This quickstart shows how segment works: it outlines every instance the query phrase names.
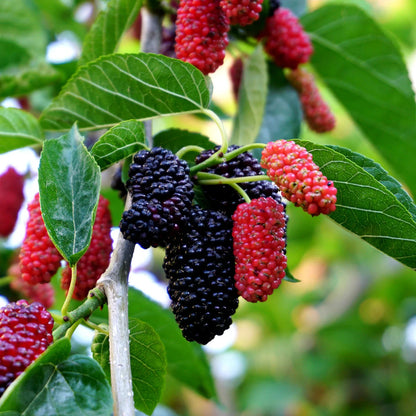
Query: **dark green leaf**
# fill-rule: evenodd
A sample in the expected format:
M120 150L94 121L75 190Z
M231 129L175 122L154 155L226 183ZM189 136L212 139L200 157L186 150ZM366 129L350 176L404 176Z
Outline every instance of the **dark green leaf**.
M190 388L206 398L216 398L215 388L209 366L204 353L200 345L186 341L183 337L172 313L149 299L141 292L134 289L129 289L129 316L133 318L137 318L151 325L159 335L166 349L167 363L167 369L169 374Z
M115 52L119 42L125 30L130 27L138 13L142 4L142 0L110 0L106 6L105 10L101 11L86 37L83 44L82 53L79 64L82 65L99 57L105 55Z
M285 277L282 279L291 283L297 283L302 281L294 277L288 268L286 268L285 271Z
M130 120L120 123L109 130L95 143L91 150L91 153L102 170L106 169L116 162L120 161L142 149L145 142L145 137L144 124L135 120Z
M204 77L201 72L192 65L178 60L160 55L140 53L141 54L114 54L100 58L81 67L66 85L59 95L43 113L41 119L41 123L46 130L62 130L69 129L76 120L80 128L97 129L108 127L127 119L146 119L164 115L199 111L209 106L210 98L210 92L209 77Z
M18 378L8 391L3 395L0 401L0 415L4 416L17 414L23 416L71 416L75 414L84 415L110 415L112 411L112 403L110 386L98 364L89 357L82 355L74 355L67 359L70 351L70 343L68 339L63 339L56 342L29 367L22 376Z
M43 141L43 133L36 118L29 113L18 109L10 108L0 108L0 153L4 153L16 149L27 146L40 145Z
M244 63L243 74L239 90L238 109L234 122L233 129L230 141L235 144L242 145L249 144L255 141L262 123L267 93L267 67L262 45L258 45L249 58Z
M81 137L75 125L69 133L56 139L45 140L40 160L39 175L40 203L45 224L52 241L63 256L71 265L75 264L87 249L91 238L93 224L97 207L101 180L100 169L84 145Z
M336 209L330 216L335 221L381 251L385 253L411 268L416 268L416 224L410 212L393 193L397 193L397 182L393 183L392 191L389 190L390 185L386 178L384 171L378 173L375 164L371 167L378 177L382 177L383 183L360 166L342 154L329 147L302 141L295 141L312 153L314 162L319 166L326 177L333 181L338 191ZM343 153L349 154L347 148ZM402 199L402 193L398 194Z
M343 105L366 136L406 183L413 193L416 194L416 165L413 160L416 153L416 111L415 98L402 55L397 46L369 16L362 9L355 6L343 4L325 6L304 17L303 22L312 39L315 50L311 62L323 80Z

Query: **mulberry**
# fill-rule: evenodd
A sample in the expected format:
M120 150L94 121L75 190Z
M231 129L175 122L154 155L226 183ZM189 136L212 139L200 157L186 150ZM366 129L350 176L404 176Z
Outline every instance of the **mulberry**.
M239 294L246 300L250 302L265 301L280 284L285 275L285 270L287 265L286 252L286 218L284 205L269 197L265 198L254 199L249 203L244 203L239 205L232 217L234 223L232 232L235 261L235 284Z
M15 226L17 220L18 214L24 199L23 191L24 181L24 177L16 172L16 171L13 167L9 167L0 177L0 237L8 237L12 232Z
M92 232L91 242L89 248L81 258L77 264L77 275L75 287L72 298L79 300L83 300L94 286L99 278L108 267L112 250L111 228L112 224L111 219L111 214L108 207L109 203L104 197L100 196ZM68 291L71 281L71 268L68 266L62 271L61 288Z
M132 196L132 205L130 209L124 212L120 225L124 238L139 244L144 248L161 246L165 247L171 237L181 229L186 223L194 195L192 182L189 176L189 168L186 162L180 159L170 151L156 146L151 151L143 150L136 154L129 172L130 178L127 182L127 187Z
M337 190L331 181L324 176L312 159L312 155L304 148L296 144L292 141L279 140L274 142L269 142L262 152L261 166L267 170L267 174L277 185L280 189L284 197L310 214L314 216L321 214L330 214L335 208Z
M233 94L236 101L238 100L240 87L243 73L243 60L240 58L236 59L235 59L229 70L229 74L231 82Z
M223 63L225 55L225 49L228 43L229 20L220 6L220 0L181 0L177 13L176 28L176 39L175 50L177 58L192 64L206 75L215 71Z
M308 35L304 32L303 28L298 19L288 8L280 7L275 10L273 15L266 20L266 26L260 37L265 38L264 46L265 50L279 67L295 69L301 64L309 61L310 57L313 52L313 48Z
M26 232L20 253L20 265L23 279L31 284L44 283L48 283L60 267L62 257L50 239L41 214L39 198L39 194L36 194L34 200L28 204L29 218L26 227Z
M226 15L230 20L230 24L233 25L245 26L251 24L255 21L259 19L260 14L262 7L263 0L221 0L220 4Z
M54 322L49 312L39 303L33 303L29 305L26 300L20 300L15 303L9 304L4 307L0 308L0 395L3 393L10 383L18 377L53 341L52 332Z
M172 302L171 307L184 336L187 340L205 344L210 341L217 335L221 335L232 323L231 317L235 312L238 305L238 295L234 283L234 260L232 244L232 220L220 212L202 209L198 206L194 206L189 217L188 229L179 234L175 241L168 245L163 265L166 275L169 280L168 292Z

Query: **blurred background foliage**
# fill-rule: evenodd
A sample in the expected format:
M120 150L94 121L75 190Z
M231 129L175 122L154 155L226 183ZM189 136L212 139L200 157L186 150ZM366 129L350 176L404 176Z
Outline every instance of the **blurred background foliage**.
M300 283L284 282L267 302L260 304L240 303L232 328L206 348L218 388L219 404L203 399L171 379L167 379L162 405L157 411L161 415L213 416L218 415L267 416L362 415L416 415L416 274L339 227L328 218L311 217L288 205L288 267ZM412 0L350 0L364 9L398 42L408 65L410 77L416 80L416 2ZM322 85L321 90L336 114L337 126L333 132L320 135L312 132L302 123L300 138L323 144L341 145L372 158L388 169L386 164L354 125L343 109ZM51 43L62 37L80 46L88 26L88 20L81 23L71 17L86 1L51 2L55 7L45 7L42 0L36 0ZM236 108L228 78L228 68L232 60L228 55L225 65L213 77L215 102L224 112L226 129L231 129L230 119ZM216 128L194 117L185 116L156 120L154 132L170 127L183 127L206 134L214 141L219 139ZM56 92L60 85L39 90L29 95L33 112L41 111ZM165 287L160 252L154 249L154 257L144 266L154 274L159 285ZM131 29L122 43L120 51L138 51L139 42ZM115 191L107 189L105 195L111 199L116 225L123 209ZM0 252L0 276L5 276L12 252L6 244ZM71 61L54 64L69 76L76 67ZM309 0L308 5L311 10L338 0ZM14 295L2 288L0 293L12 299ZM138 284L145 293L152 289ZM81 343L73 349L79 351L84 348ZM59 303L63 296L57 295Z

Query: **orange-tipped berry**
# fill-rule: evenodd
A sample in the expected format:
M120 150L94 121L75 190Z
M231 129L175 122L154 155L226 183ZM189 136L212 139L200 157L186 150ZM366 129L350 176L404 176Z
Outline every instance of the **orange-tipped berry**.
M313 48L309 37L304 30L297 17L288 8L280 7L275 10L273 15L267 19L265 28L261 35L265 40L264 48L278 67L296 69L300 64L308 62L313 52Z
M20 300L15 303L8 304L4 307L0 308L0 396L12 381L16 379L53 341L52 332L54 322L49 312L39 303L33 303L29 305L26 300Z
M220 5L220 0L181 0L177 13L176 28L176 41L175 50L177 58L192 64L206 75L215 71L223 62L225 55L225 49L228 44L229 21Z
M23 192L24 178L22 175L18 174L14 168L10 167L0 177L0 237L8 237L12 232L15 226L19 211L23 202L24 198Z
M286 252L286 226L287 218L285 212L285 206L271 197L265 198L254 199L249 203L244 203L239 205L232 217L234 222L233 229L233 244L235 260L235 285L240 295L249 302L265 301L280 284L285 275L285 270L287 265Z
M100 195L95 221L93 227L91 242L89 248L79 261L77 265L77 278L73 295L73 299L83 300L94 286L101 275L108 267L112 250L112 241L110 233L112 224L111 219L111 215L108 206L110 202ZM67 265L62 274L61 286L64 290L68 290L71 280L71 268Z
M324 176L312 159L312 155L303 147L291 141L280 140L273 142L269 142L262 152L261 165L267 171L267 175L275 182L281 191L283 196L294 204L303 208L303 210L314 216L321 214L329 214L335 210L335 207L337 190L331 181Z
M226 15L230 20L230 25L235 25L244 26L252 24L254 21L258 20L262 9L263 0L221 0L220 4L224 11Z
M306 71L305 69L297 68L288 75L288 79L293 86L298 92L304 114L304 117L310 129L316 132L321 133L331 131L335 126L335 118L328 105L322 97L317 86L313 75Z
M20 265L23 279L31 284L44 283L48 283L60 267L62 257L50 239L41 214L39 198L39 194L36 194L34 200L28 204L29 218L26 227L26 234L20 252Z

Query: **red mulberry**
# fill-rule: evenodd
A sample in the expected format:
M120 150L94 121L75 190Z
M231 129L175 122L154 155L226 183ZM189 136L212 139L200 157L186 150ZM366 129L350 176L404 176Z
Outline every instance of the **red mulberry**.
M177 13L176 28L176 41L175 50L177 58L192 64L206 75L215 71L223 62L225 55L225 49L228 44L229 21L224 12L220 6L220 0L181 0Z
M229 74L231 82L232 87L233 95L236 101L238 100L240 87L243 73L243 60L240 58L236 59L235 59L229 70Z
M261 165L267 171L267 175L275 182L280 189L284 197L296 205L302 207L305 211L314 216L321 213L326 214L330 214L335 208L337 190L331 181L328 181L313 161L312 156L305 148L296 144L292 141L279 140L275 142L269 142L262 152Z
M251 24L255 21L259 19L260 14L262 7L263 0L221 0L220 4L224 11L226 15L230 20L230 24L233 25L245 26Z
M269 197L265 198L254 199L249 203L244 203L239 205L232 217L234 222L233 231L233 242L235 261L235 285L240 295L249 302L265 301L280 284L285 275L285 270L287 265L286 252L286 218L284 205Z

